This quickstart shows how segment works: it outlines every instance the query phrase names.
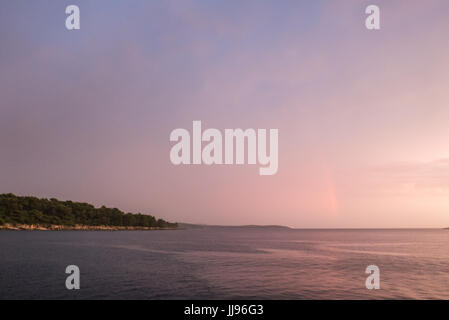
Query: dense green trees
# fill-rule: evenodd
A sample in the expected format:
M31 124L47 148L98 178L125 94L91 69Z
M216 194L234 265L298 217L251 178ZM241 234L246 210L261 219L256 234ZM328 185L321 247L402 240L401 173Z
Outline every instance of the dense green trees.
M29 224L60 225L71 226L76 225L103 226L123 226L146 227L175 228L178 224L167 222L161 219L157 219L150 215L125 213L115 208L107 208L104 206L97 208L89 204L69 201L59 201L56 199L39 199L35 197L20 197L13 194L0 194L0 225L7 223L16 224Z

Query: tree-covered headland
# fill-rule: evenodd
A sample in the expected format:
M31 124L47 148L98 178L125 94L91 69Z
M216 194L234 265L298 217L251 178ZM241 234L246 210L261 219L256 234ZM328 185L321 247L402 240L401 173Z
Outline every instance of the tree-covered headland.
M135 214L129 213L125 213L116 208L108 208L104 206L96 209L92 204L67 201L60 201L56 199L41 199L34 197L23 197L10 194L0 194L0 225L10 224L11 225L37 225L48 226L52 225L67 226L74 226L78 225L87 226L135 227L150 228L177 228L177 224L168 222L162 219L157 219L153 216L139 213Z

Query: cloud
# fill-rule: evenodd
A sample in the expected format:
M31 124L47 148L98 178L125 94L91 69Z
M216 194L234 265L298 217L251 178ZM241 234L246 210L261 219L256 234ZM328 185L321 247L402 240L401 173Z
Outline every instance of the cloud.
M422 194L434 194L449 193L449 158L445 158L427 162L397 162L375 167L370 170L367 176L369 181L385 192L400 194L418 192Z

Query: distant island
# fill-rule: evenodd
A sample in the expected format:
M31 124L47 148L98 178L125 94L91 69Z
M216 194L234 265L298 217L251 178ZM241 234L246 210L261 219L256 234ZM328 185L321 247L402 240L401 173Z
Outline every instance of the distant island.
M56 199L41 199L34 197L23 197L10 194L0 194L0 229L7 230L146 230L169 229L177 229L179 224L168 222L162 219L157 219L153 216L139 213L135 214L131 213L125 213L116 208L108 208L104 206L96 209L92 204L68 201L60 201Z
M287 226L277 225L214 225L202 224L182 223L178 223L179 228L184 229L201 229L205 228L228 229L238 228L253 229L261 229L268 230L266 229L275 230L294 230L294 229Z

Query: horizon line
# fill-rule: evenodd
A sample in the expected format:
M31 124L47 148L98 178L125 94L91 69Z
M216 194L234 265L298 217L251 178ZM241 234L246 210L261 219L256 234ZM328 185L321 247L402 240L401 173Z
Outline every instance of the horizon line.
M294 227L282 225L270 224L245 224L233 225L211 224L194 223L180 222L175 222L179 225L186 225L195 227L227 227L231 228L244 227L273 228L281 228L293 230L424 230L435 229L442 230L449 229L449 227Z

